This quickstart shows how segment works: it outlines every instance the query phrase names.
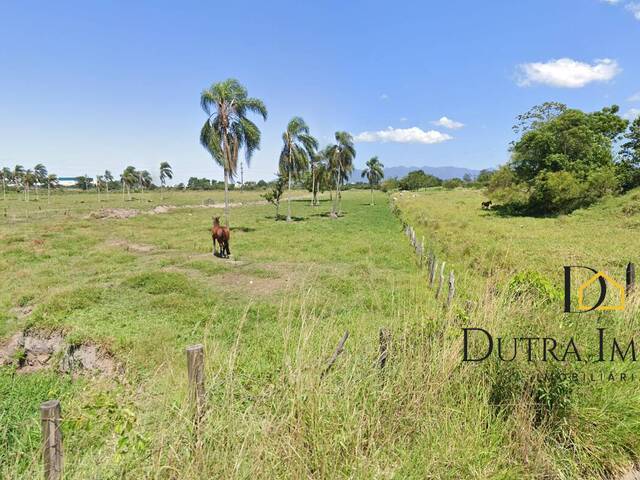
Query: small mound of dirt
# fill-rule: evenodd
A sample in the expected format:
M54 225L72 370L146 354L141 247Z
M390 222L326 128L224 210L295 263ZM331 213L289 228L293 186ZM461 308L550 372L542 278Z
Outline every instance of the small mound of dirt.
M110 218L121 219L125 219L134 217L140 214L139 210L134 209L114 208L105 208L92 212L89 216L89 218L100 219L106 219Z
M53 368L60 372L75 375L88 374L107 377L113 377L120 373L122 369L108 352L98 346L87 343L79 345L68 344L60 332L47 333L34 331L16 333L4 343L0 343L0 366L15 365L17 371L23 373L30 373L49 368Z
M22 319L26 317L31 314L35 307L32 305L25 305L27 306L16 307L11 309L10 312L15 315L18 319Z
M163 214L175 209L176 207L172 205L161 205L157 206L148 213L150 214Z

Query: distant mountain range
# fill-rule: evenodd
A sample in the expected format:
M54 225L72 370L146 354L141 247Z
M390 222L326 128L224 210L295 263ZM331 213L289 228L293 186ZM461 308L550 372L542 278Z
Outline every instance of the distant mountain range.
M398 166L396 167L388 167L384 169L385 178L401 178L407 175L409 172L417 170L423 170L426 174L430 174L444 180L454 178L462 178L466 173L474 177L478 175L480 170L469 169L461 167L447 166L431 167L433 166L423 166L419 167L415 166ZM361 177L362 169L354 169L350 179L351 182L364 181Z

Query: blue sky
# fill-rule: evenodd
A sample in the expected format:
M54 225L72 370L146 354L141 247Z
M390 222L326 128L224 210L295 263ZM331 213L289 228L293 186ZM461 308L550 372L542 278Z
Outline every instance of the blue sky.
M161 161L171 162L179 182L193 175L221 178L221 172L198 143L199 130L205 118L198 101L201 90L217 80L237 77L253 95L264 100L270 113L267 122L259 121L263 134L262 149L255 154L245 179L270 178L276 169L282 130L293 115L303 116L322 145L330 141L335 130L347 130L358 138L356 166L377 154L385 165L452 165L473 168L493 167L506 161L514 116L543 101L556 100L589 111L616 102L629 117L640 112L640 4L630 0L534 0L381 2L329 1L307 2L41 2L0 0L0 166L43 162L58 175L99 174L107 168L119 173L128 164L154 172Z

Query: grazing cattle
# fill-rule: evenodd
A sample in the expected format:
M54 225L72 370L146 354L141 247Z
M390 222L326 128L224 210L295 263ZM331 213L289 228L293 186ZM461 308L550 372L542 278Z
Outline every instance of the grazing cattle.
M217 255L216 248L216 242L217 240L220 249L219 256L223 258L228 258L230 255L229 243L230 237L230 231L228 227L224 227L220 225L219 217L213 217L213 225L211 229L213 245L213 255L216 256Z
M488 201L482 202L481 205L483 210L490 210L492 206L492 201L490 200Z

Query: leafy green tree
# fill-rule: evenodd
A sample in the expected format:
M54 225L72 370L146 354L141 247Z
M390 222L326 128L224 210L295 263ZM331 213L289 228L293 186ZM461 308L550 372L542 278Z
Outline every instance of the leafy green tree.
M267 117L267 110L265 105L261 100L248 96L247 89L234 79L228 79L213 85L201 93L200 105L208 117L200 131L200 142L213 158L224 169L225 195L225 223L229 227L229 212L228 189L229 181L236 175L238 164L238 152L243 149L248 164L253 154L259 148L261 133L257 126L247 117L247 113L258 113L265 121Z
M309 129L307 125L301 117L295 117L290 120L282 137L283 143L283 147L280 154L279 165L280 173L288 178L288 191L287 202L288 206L287 217L287 222L291 221L291 197L292 181L300 178L300 174L308 168L309 164L309 159L313 157L318 147L318 143L316 139L309 134Z
M487 169L482 169L478 175L475 180L477 184L486 186L487 185L488 185L495 171Z
M6 185L10 180L12 176L12 173L10 169L6 167L3 167L0 171L0 177L2 181L3 195L3 200L6 200Z
M276 217L275 215L276 222L279 218L279 210L280 200L284 190L287 179L281 172L277 176L276 181L271 184L271 189L262 195L265 200L274 205L276 209Z
M442 186L446 189L453 189L464 186L465 182L462 179L458 178L454 178L450 179L447 179L442 182Z
M628 190L640 186L640 115L630 124L628 131L625 133L624 142L621 146L620 154L621 160L616 166L617 170L617 175L620 180L623 190Z
M440 179L421 170L417 170L411 172L401 179L398 186L402 190L417 190L419 189L439 186L443 183Z
M160 167L160 174L161 190L162 188L161 195L162 200L163 198L163 191L165 187L166 183L166 179L172 179L173 175L172 168L168 162L161 162Z
M559 102L546 102L542 104L534 106L527 112L516 117L517 122L513 127L513 131L516 133L524 133L529 130L535 129L541 125L553 119L567 110L567 105Z
M374 206L374 201L373 192L374 186L378 185L384 176L384 166L379 160L376 155L366 162L366 168L362 172L361 177L364 178L366 177L369 183L371 196L371 205Z
M151 188L153 184L151 174L147 170L144 170L136 172L137 182L141 190L141 196L144 195L144 188Z
M341 199L340 188L343 183L348 180L350 174L353 170L353 164L356 154L352 136L348 133L343 131L339 131L335 133L336 144L330 145L326 151L328 162L328 166L335 178L336 194L335 198L332 203L331 217L338 217L341 213Z
M93 183L93 179L87 175L82 175L76 178L76 186L81 189L85 191L86 191L92 187Z

